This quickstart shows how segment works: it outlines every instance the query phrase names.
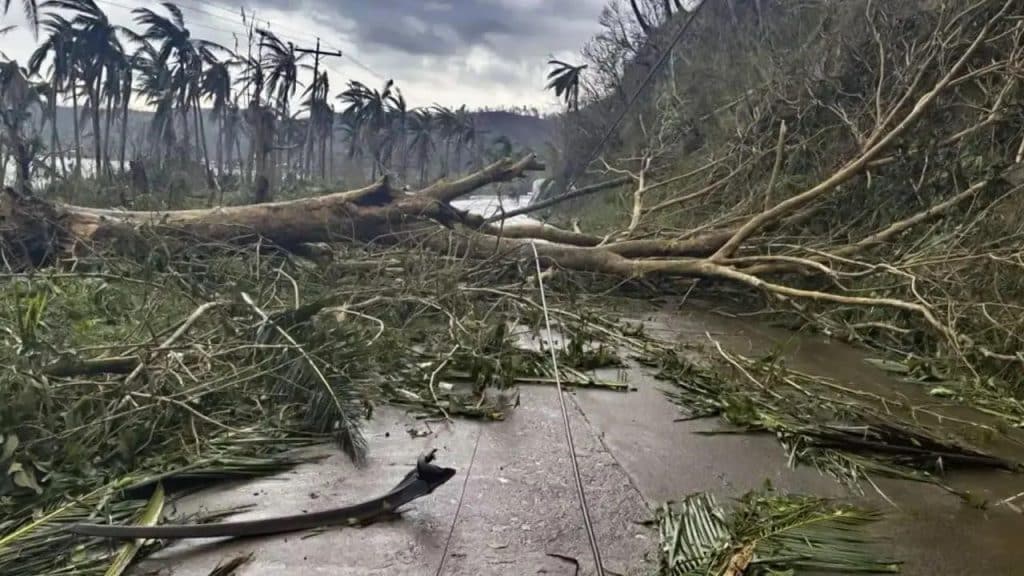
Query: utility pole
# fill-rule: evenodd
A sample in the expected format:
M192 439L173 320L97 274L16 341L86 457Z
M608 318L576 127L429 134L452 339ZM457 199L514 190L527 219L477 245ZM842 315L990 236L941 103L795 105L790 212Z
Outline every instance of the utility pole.
M316 48L312 49L296 47L290 43L290 48L295 52L302 54L310 53L315 55L314 74L313 83L311 87L311 103L315 102L316 90L316 85L319 80L319 63L321 57L336 57L341 58L343 54L340 50L335 52L327 52L321 50L321 40L317 36ZM308 177L312 174L313 163L312 158L314 149L313 140L313 109L311 105L308 127L307 138L304 148L306 152L304 163L304 169Z

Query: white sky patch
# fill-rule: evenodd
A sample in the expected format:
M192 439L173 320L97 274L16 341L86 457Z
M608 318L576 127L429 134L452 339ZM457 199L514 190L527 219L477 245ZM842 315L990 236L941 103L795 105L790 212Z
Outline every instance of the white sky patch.
M485 75L502 64L501 60L496 56L492 50L484 46L478 45L471 47L465 59L467 71L474 74Z

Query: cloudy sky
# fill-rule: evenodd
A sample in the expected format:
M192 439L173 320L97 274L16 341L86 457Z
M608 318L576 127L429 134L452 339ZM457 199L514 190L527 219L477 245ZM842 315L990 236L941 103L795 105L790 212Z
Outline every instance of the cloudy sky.
M393 77L412 106L438 104L453 106L466 104L471 107L525 105L551 110L557 102L543 90L547 59L552 56L576 61L582 44L597 30L597 19L606 0L243 0L247 14L252 12L285 40L312 46L319 35L324 49L341 50L346 56L328 61L333 91L338 91L351 78L375 85ZM182 0L178 2L194 35L232 47L244 45L241 4L227 0ZM2 24L19 24L19 28L0 38L0 51L24 64L36 42L24 26L20 2L14 1ZM157 3L138 0L96 0L116 24L131 25L131 8Z

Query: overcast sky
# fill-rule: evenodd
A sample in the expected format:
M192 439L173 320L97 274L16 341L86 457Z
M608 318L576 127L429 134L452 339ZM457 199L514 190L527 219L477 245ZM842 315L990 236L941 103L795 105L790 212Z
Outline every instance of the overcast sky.
M339 92L349 78L380 86L386 78L394 78L412 106L439 104L451 106L466 104L471 107L525 105L551 110L557 102L543 88L549 55L576 61L581 47L598 29L597 22L604 0L245 0L246 11L255 10L257 20L264 21L286 41L313 45L320 35L324 49L342 50L346 57L328 60L333 92ZM195 36L234 47L236 34L240 46L244 46L240 5L229 0L182 0L178 2ZM14 1L2 24L19 24L19 28L0 38L0 51L24 64L37 42L24 26L20 1ZM162 11L156 2L133 0L96 0L116 24L132 24L130 9L146 5Z

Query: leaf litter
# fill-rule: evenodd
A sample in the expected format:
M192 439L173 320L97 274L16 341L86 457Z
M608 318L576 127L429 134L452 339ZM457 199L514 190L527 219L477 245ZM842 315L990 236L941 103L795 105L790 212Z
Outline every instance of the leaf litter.
M97 539L72 539L61 527L83 521L136 522L158 486L167 487L169 497L216 482L274 474L309 460L300 449L331 439L357 463L366 455L361 425L381 405L399 406L430 420L455 416L500 420L514 405L507 394L522 385L552 385L553 376L541 335L542 317L533 289L513 264L471 263L421 252L341 247L331 260L316 263L280 252L246 252L232 247L203 245L184 252L137 260L111 258L80 264L77 273L55 272L0 277L5 306L0 312L0 338L4 339L0 391L7 400L0 413L0 535L0 574L104 573L118 562L119 551ZM943 472L963 465L1017 469L1017 464L947 437L925 424L893 415L894 402L880 408L841 386L785 369L777 358L753 360L720 351L699 364L682 354L675 343L662 341L616 319L601 299L575 297L571 282L554 289L553 317L558 326L560 378L569 386L629 391L628 383L603 381L594 375L598 368L620 368L633 361L655 368L686 418L720 417L733 431L774 433L787 449L792 465L812 465L855 487L877 473L945 486ZM743 552L757 566L768 543ZM831 509L824 501L808 499L802 509ZM132 554L137 558L160 545L151 543ZM380 266L349 265L376 260ZM783 507L784 501L755 501Z

